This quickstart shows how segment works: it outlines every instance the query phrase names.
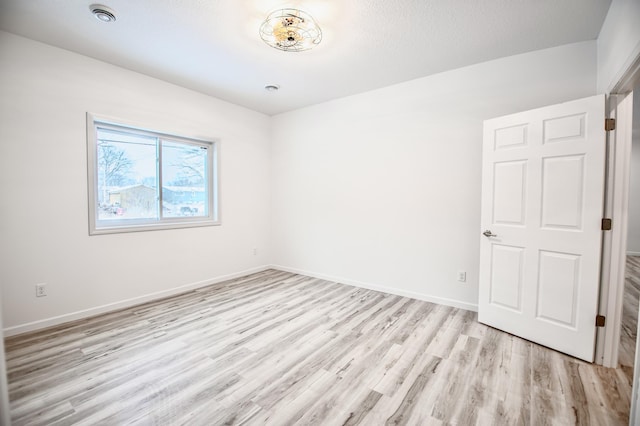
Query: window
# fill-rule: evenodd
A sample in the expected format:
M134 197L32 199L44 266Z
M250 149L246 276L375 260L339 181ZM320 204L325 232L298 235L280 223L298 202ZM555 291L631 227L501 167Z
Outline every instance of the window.
M88 114L88 165L90 234L97 234L212 225L219 224L218 211L217 142L176 136L124 125Z

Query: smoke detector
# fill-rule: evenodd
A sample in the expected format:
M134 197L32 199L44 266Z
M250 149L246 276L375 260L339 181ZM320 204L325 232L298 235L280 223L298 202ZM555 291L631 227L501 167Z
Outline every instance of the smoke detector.
M116 21L115 12L111 9L103 5L95 4L90 6L91 13L99 20L103 22L112 22Z

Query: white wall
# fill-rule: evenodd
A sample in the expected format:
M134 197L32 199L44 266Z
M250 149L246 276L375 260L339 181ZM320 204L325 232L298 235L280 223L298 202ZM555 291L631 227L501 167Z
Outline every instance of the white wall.
M138 302L144 295L163 294L181 286L197 285L269 264L269 117L213 98L76 54L9 34L0 32L0 251L4 322L10 334L96 312L101 305ZM221 209L222 226L95 236L88 236L86 137L86 111L146 124L157 130L199 137L219 138L221 142ZM49 296L36 299L34 284L47 283ZM253 256L252 247L258 247L258 256Z
M272 161L272 208L275 263L281 267L421 298L474 309L476 305L479 264L482 120L489 118L596 94L596 44L594 40L492 61L321 104L274 117ZM467 283L456 282L457 270L467 270Z
M598 56L597 89L599 93L609 93L632 64L634 59L640 54L640 0L613 0L600 32L597 42Z
M630 167L629 205L627 247L627 253L640 256L640 86L634 92L632 148Z

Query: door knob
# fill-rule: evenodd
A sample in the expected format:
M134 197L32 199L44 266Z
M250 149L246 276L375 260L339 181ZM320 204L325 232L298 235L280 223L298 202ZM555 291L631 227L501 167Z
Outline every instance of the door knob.
M485 230L483 233L484 236L489 237L497 237L497 234L493 234L491 230Z

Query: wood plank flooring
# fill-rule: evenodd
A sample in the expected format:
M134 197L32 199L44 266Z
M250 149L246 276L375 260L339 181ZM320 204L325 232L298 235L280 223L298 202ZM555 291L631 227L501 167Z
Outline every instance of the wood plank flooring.
M623 310L621 334L621 339L619 351L619 361L622 368L632 369L635 361L635 355L637 332L638 309L640 294L640 256L627 256L625 275L625 290L623 301Z
M594 366L477 323L476 313L279 271L269 270L174 297L46 330L6 339L6 346L13 425L449 425L626 425L628 420L631 379L628 371Z

